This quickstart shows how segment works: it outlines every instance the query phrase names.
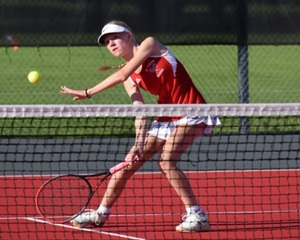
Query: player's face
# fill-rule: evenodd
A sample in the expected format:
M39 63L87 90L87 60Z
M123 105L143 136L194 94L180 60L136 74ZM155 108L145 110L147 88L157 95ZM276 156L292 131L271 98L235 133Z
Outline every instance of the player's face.
M113 34L109 34L104 37L104 42L108 49L114 56L119 57L123 57L127 49L129 42L129 35L126 33L111 33Z

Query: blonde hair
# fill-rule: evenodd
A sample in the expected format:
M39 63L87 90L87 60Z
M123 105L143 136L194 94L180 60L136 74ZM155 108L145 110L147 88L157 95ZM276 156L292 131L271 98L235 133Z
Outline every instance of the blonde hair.
M106 24L106 25L108 24L112 24L120 26L127 28L130 32L132 36L132 40L135 45L137 44L135 39L133 33L132 29L124 22L119 20L111 20L111 21Z
M117 20L113 20L107 23L108 24L112 24L124 27L128 29L132 34L132 30L125 22Z

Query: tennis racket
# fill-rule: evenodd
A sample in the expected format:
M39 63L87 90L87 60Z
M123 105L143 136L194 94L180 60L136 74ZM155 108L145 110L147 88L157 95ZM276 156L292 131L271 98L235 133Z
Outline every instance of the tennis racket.
M41 216L46 220L53 223L66 223L77 217L79 215L87 208L92 198L97 190L100 186L108 177L121 170L129 166L132 162L122 162L105 172L89 175L64 175L55 177L49 180L42 185L38 191L35 199L35 203L38 211ZM86 179L92 177L98 177L103 176L101 180L98 182L94 188L92 188L91 183Z

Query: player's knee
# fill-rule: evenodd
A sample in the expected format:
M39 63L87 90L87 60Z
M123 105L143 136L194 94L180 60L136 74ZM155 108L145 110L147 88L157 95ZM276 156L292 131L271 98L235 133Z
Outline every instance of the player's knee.
M170 171L177 169L177 163L173 161L166 161L161 159L159 162L159 166L163 173L164 174L167 176L169 175Z

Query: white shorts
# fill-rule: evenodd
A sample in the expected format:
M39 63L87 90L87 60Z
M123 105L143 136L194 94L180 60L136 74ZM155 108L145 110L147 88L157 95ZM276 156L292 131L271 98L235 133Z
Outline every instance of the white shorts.
M207 135L211 134L214 127L215 127L222 124L221 123L218 117L204 116L206 117L194 117L188 116L173 122L160 122L154 121L148 131L149 134L162 139L166 140L170 137L172 133L176 128L177 126L182 125L196 125L201 123L205 123L207 125L205 129L204 130L204 134Z

